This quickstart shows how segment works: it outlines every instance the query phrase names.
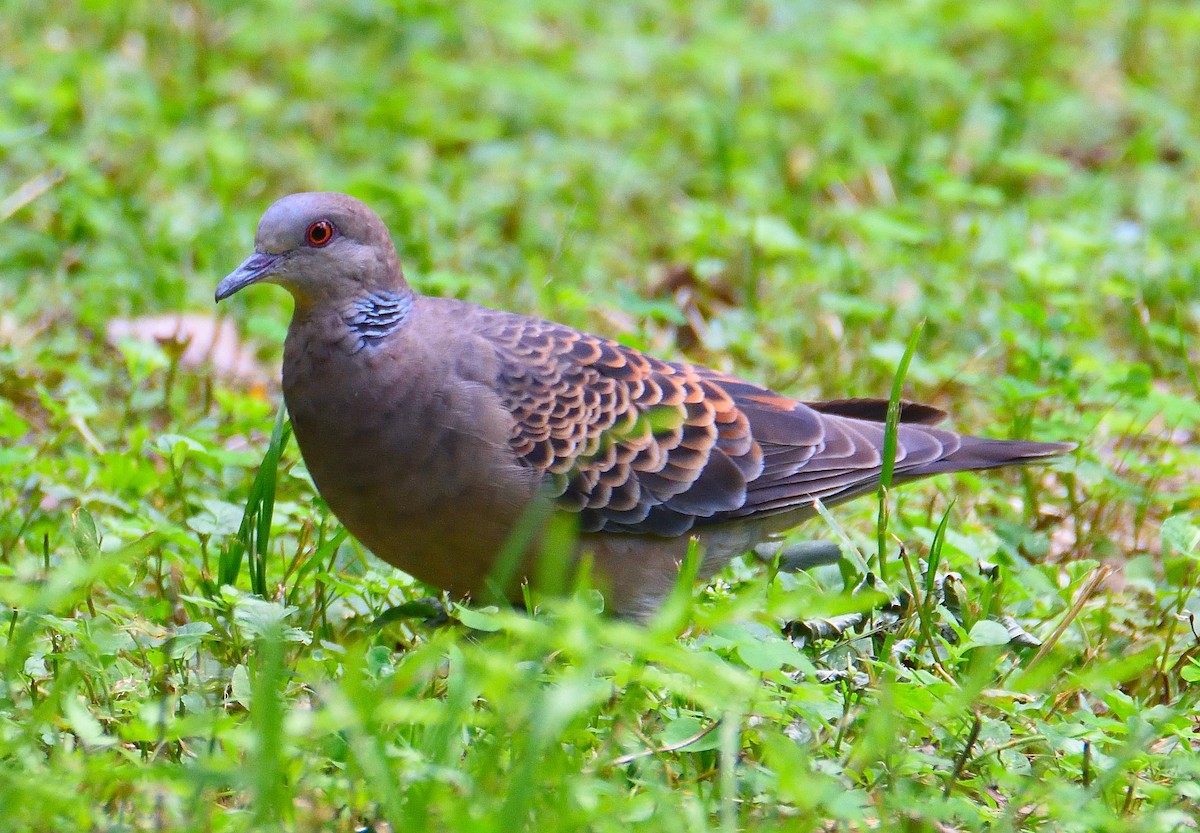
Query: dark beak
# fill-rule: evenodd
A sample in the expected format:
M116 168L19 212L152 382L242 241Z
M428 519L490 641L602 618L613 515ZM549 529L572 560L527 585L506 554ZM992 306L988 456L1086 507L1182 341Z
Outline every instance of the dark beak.
M215 292L215 301L219 302L247 286L256 282L270 275L281 260L283 255L278 255L256 252L245 260L237 269L222 280L218 285Z

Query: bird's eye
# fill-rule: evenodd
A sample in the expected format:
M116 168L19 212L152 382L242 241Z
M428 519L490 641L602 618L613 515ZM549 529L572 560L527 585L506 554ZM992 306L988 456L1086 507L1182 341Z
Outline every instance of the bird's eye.
M330 243L334 235L334 227L332 223L327 220L320 220L311 224L306 231L306 241L310 246L317 247L322 247Z

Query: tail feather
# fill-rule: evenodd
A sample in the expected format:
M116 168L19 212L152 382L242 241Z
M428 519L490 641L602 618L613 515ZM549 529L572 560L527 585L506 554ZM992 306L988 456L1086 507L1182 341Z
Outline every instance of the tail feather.
M1075 443L1001 440L962 436L959 448L945 457L905 472L905 479L942 473L993 468L1031 463L1067 453L1076 447Z

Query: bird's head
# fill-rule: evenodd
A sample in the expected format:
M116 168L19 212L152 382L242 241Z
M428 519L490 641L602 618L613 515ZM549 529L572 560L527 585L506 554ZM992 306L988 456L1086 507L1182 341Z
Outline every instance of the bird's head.
M255 252L216 286L215 299L219 302L251 284L262 282L279 284L288 290L300 304L341 301L380 291L408 291L388 230L380 218L361 201L343 194L314 192L295 194L282 198L269 207L260 220L255 239Z

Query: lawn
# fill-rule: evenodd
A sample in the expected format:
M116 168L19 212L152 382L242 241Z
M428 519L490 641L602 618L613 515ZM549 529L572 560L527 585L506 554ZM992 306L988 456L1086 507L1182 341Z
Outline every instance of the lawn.
M1167 831L1195 829L1200 800L1196 705L1200 672L1200 114L1200 6L1185 2L948 0L574 3L567 0L57 3L0 5L0 831L704 830ZM279 413L278 366L291 303L281 290L256 289L214 309L212 289L251 249L257 216L277 197L299 190L343 190L369 202L389 224L410 280L419 290L553 318L668 357L701 362L802 397L887 396L915 333L904 395L950 410L956 428L989 436L1078 441L1078 451L1045 467L929 480L832 509L788 539L839 542L844 563L794 574L747 555L707 586L681 587L662 617L644 629L607 618L587 586L520 611L429 604L430 591L361 550L318 498ZM147 337L147 317L184 312L201 343L219 313L233 337L199 363L179 339Z

